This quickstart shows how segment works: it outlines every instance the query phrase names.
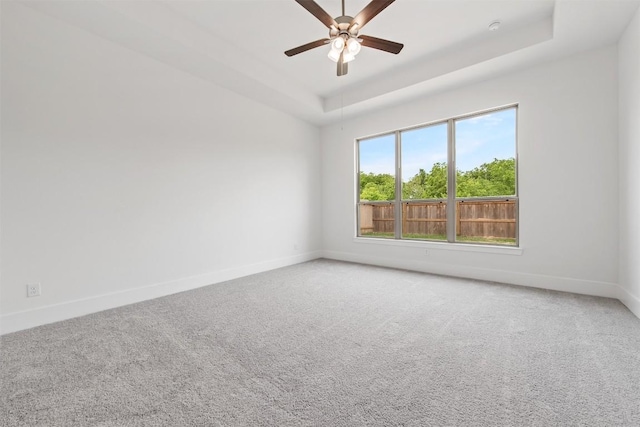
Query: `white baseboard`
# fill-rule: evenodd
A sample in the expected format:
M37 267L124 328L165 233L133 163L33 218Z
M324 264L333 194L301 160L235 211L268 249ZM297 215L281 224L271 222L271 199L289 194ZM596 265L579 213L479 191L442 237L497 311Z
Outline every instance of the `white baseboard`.
M392 259L368 255L333 251L323 251L322 254L324 258L417 271L428 273L496 282L580 294L605 297L619 299L620 292L618 284L612 283L528 273L456 265L430 262Z
M332 251L316 251L289 257L281 258L180 279L66 302L18 312L3 314L0 318L0 335L127 305L197 288L320 258L325 258L436 274L497 282L581 294L619 299L633 313L640 318L640 299L617 284L612 283L570 278L457 265L400 260L352 253Z
M89 314L160 297L238 278L300 263L321 257L321 251L316 251L303 254L242 266L212 272L161 283L119 291L23 311L0 315L0 335Z
M634 295L622 286L619 286L619 299L636 317L640 318L640 298Z

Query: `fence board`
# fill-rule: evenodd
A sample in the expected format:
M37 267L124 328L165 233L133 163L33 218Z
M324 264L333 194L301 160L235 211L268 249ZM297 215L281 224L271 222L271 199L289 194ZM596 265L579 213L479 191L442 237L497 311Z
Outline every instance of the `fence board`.
M466 201L456 201L456 235L463 237L509 238L515 238L516 230L516 208L514 200ZM438 202L402 202L402 226L403 234L434 235L446 235L446 202L436 201ZM363 203L360 207L360 214L361 234L374 233L390 233L394 232L395 215L394 204L380 205Z

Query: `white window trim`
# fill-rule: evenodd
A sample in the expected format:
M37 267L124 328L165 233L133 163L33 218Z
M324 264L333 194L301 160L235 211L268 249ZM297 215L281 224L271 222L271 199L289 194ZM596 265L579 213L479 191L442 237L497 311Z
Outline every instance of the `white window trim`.
M523 249L521 246L491 245L479 244L440 242L425 240L397 239L368 237L359 237L357 236L353 238L353 242L361 244L366 244L408 247L429 250L438 250L487 253L519 256L523 254Z
M522 255L523 251L519 235L520 215L517 211L516 234L516 245L510 246L495 244L469 243L455 241L455 230L448 226L447 233L448 241L418 240L395 238L391 239L359 236L359 212L360 198L359 177L360 173L359 150L359 141L390 134L395 134L396 142L396 173L401 173L400 160L400 147L398 143L399 134L403 131L434 125L441 123L447 123L448 128L448 165L452 164L454 168L449 168L448 187L448 208L455 205L455 201L466 198L459 198L455 196L455 182L451 175L455 176L455 148L451 141L455 139L453 133L453 123L458 120L511 108L515 108L517 113L519 109L519 104L515 103L446 119L424 124L356 139L355 143L356 165L356 183L355 194L356 198L355 221L355 234L353 241L357 243L370 243L380 245L415 247L426 249L471 252L479 252L510 255ZM515 199L519 206L518 175L518 129L516 129L516 194L512 196L503 196ZM396 179L396 194L401 194L401 182ZM402 201L398 204L396 200L392 201L396 206L397 212ZM396 229L401 226L396 221ZM446 217L450 222L450 213ZM400 234L397 229L395 234ZM476 198L468 198L472 200Z

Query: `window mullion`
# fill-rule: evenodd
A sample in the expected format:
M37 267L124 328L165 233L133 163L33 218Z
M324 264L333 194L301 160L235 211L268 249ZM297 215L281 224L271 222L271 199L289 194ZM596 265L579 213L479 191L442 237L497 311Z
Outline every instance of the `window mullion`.
M446 229L447 233L447 241L451 243L455 242L456 232L456 223L455 219L456 215L456 177L455 154L455 131L454 120L450 119L448 122L448 133L447 170L447 225Z
M402 239L402 168L401 161L402 163L401 154L401 135L400 131L395 131L396 166L396 170L394 211L395 223L394 222L395 239Z

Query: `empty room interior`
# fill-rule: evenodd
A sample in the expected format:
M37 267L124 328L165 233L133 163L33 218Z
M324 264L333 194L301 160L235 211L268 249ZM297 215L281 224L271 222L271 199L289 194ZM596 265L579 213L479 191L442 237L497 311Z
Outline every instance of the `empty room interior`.
M0 250L0 426L259 426L503 426L640 426L640 0L245 0L71 1L3 0L0 4L1 33Z

